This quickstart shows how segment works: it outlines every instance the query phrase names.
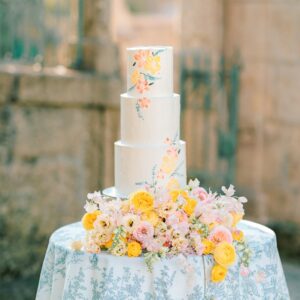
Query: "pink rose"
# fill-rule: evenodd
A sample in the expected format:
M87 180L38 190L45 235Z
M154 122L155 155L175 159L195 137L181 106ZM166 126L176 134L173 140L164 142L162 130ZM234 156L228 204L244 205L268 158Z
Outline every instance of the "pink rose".
M210 240L216 244L220 243L225 241L229 243L232 243L233 239L231 232L224 226L220 225L218 226L216 226L211 232L209 236L209 240Z
M154 228L152 224L146 221L144 221L140 223L134 231L133 234L134 238L141 243L146 245L149 240L153 238L154 230Z
M207 191L203 188L202 187L198 187L194 189L193 188L192 194L196 197L201 201L205 201L204 202L208 199L208 195Z

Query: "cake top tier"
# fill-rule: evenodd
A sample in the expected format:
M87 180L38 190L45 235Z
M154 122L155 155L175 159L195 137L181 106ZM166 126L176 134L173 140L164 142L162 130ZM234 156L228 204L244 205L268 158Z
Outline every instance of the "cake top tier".
M147 47L141 47L127 48L128 59L127 76L127 91L128 95L138 97L146 97L169 96L173 94L173 51L172 47L162 46L151 46Z

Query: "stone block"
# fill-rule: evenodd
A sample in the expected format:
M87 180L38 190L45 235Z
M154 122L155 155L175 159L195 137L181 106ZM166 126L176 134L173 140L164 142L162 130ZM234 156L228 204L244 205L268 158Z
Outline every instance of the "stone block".
M268 22L267 15L267 1L263 0L259 1L245 1L227 0L225 6L225 26L226 30L224 38L225 48L225 53L231 55L237 52L241 54L243 61L247 61L250 59L263 61L268 55L268 47L266 38Z
M300 29L300 1L269 1L267 7L267 11L268 25L266 39L268 46L268 54L269 58L273 61L291 63L299 62L300 60L299 56L300 42L299 27Z
M0 71L0 104L4 103L10 100L11 96L12 96L12 92L14 76L8 73Z
M300 68L300 64L291 65L287 64L275 63L270 66L268 74L268 92L271 98L272 103L274 107L274 112L273 117L277 118L278 120L283 122L296 124L300 125L300 115L299 94L298 90L299 88Z

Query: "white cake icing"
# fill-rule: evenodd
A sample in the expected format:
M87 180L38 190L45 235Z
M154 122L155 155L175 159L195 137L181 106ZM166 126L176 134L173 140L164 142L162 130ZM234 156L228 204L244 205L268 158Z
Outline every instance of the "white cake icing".
M179 129L180 121L180 96L176 94L166 97L151 97L147 103L147 105L141 105L142 102L137 97L131 97L126 94L121 94L121 141L127 144L160 144L168 138L179 137L180 127Z
M185 159L186 155L185 146L185 142L179 141L172 145L168 144L154 145L149 145L145 146L141 145L128 145L119 141L115 143L115 185L121 196L126 196L132 192L140 188L152 188L157 189L164 187L177 188L186 184L186 164Z
M156 191L161 188L179 188L186 185L186 159L185 142L180 141L180 96L173 93L173 54L172 47L140 47L127 49L128 57L127 94L121 94L121 140L115 143L115 184L114 193L122 197L126 197L132 192L138 189L149 189Z

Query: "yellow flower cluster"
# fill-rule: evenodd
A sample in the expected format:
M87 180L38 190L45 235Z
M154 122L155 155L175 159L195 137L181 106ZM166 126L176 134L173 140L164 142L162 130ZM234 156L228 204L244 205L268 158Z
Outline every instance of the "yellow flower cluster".
M102 213L98 210L95 211L90 213L87 213L83 216L82 221L82 222L84 229L89 230L95 229L94 228L94 223L96 220L97 216L101 214Z
M129 200L131 205L132 205L137 212L148 212L152 210L153 210L154 204L154 197L149 193L145 191L141 190L136 192L131 195Z
M230 243L226 242L222 242L217 245L216 246L213 252L213 257L217 264L212 268L211 275L211 280L214 282L219 282L225 279L227 272L227 268L235 262L236 257L236 253L234 247Z

